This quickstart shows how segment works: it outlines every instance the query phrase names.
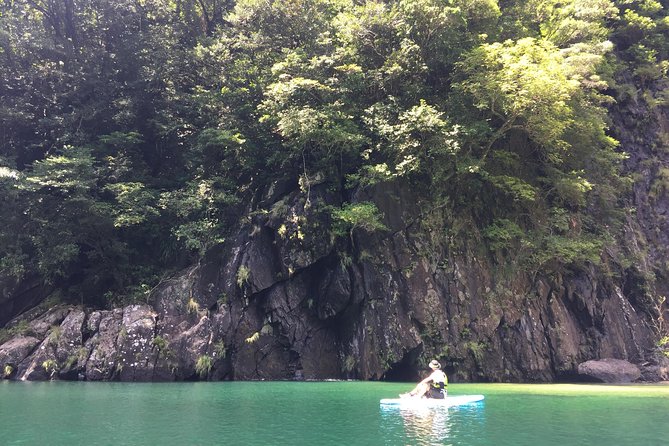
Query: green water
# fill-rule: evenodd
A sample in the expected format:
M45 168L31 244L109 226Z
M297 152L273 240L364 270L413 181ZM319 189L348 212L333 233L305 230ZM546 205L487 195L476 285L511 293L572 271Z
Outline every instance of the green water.
M377 445L533 445L645 446L669 444L669 386L521 385L496 385L452 384L450 394L485 394L484 403L448 409L405 410L380 408L379 399L394 396L411 387L407 384L351 382L296 383L290 382L237 382L158 384L43 382L38 383L0 382L0 445Z

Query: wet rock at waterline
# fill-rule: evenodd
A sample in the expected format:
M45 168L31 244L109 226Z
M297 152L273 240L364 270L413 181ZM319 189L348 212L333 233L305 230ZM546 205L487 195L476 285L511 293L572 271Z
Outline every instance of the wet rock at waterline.
M600 360L592 360L579 364L578 369L579 374L597 381L608 383L630 383L638 380L641 376L641 371L639 367L626 361L612 358L607 358Z

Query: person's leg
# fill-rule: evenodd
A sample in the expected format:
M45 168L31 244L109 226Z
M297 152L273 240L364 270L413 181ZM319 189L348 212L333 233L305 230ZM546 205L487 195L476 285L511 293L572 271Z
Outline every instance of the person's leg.
M421 397L425 396L428 392L430 388L429 384L423 384L418 386L417 387L418 391L415 393L415 397L421 398Z
M407 397L422 397L429 389L429 384L418 384L413 390L409 392L404 394L400 394L400 397L404 398Z

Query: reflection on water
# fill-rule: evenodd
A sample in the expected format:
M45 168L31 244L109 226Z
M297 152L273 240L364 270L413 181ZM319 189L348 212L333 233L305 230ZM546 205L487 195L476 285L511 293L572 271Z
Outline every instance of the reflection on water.
M381 430L387 444L398 444L427 446L440 445L446 446L455 444L455 438L461 439L481 430L484 418L483 402L461 407L444 408L381 406Z
M400 409L400 414L403 420L406 438L415 439L415 444L447 444L443 442L448 439L450 429L448 409L436 410L432 410L428 408L423 408L419 409Z

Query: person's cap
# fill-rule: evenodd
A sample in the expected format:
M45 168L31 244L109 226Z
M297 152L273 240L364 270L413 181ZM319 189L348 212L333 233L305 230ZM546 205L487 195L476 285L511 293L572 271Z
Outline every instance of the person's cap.
M433 360L429 363L429 367L433 369L440 369L441 367L441 366L439 362L435 360Z

